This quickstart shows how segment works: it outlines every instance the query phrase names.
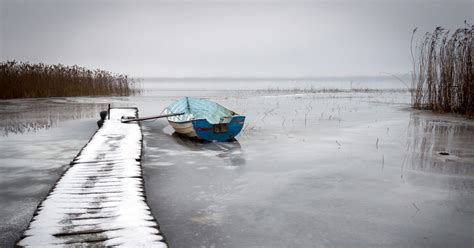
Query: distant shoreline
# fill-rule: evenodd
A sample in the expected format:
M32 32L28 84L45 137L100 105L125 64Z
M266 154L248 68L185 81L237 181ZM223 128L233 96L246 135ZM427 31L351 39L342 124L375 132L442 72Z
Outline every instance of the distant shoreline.
M132 78L140 80L158 80L160 81L165 80L188 81L294 81L308 81L315 80L319 81L324 80L330 81L345 80L349 81L352 80L371 80L390 79L394 79L394 77L389 75L383 75L377 76L372 76L328 76L296 77L245 77L247 76L239 77L201 77L143 77L137 76ZM395 76L400 77L407 80L411 79L411 75L407 73L408 74L394 74Z

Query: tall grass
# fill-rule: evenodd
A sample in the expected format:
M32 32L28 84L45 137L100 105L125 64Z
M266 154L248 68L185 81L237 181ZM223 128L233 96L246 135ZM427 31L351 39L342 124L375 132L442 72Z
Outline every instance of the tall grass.
M427 109L439 112L451 112L470 116L474 116L474 72L473 65L474 53L474 27L466 23L466 27L457 29L453 34L441 27L437 27L432 33L426 33L413 50L413 38L412 41L412 57L413 61L412 86L414 90L412 94L412 107L419 109Z
M37 64L33 64L13 61L0 62L0 99L21 98L50 97L94 96L127 96L139 93L139 89L135 87L135 82L131 79L124 75L111 73L103 70L90 70L86 68L77 66L66 66L61 64L53 65L49 65L41 63Z

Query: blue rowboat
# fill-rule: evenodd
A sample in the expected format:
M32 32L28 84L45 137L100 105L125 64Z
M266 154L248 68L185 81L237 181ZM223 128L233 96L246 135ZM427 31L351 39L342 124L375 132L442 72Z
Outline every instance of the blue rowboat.
M232 140L241 130L244 124L245 116L241 116L217 103L207 100L198 98L184 97L174 102L163 111L164 114L185 113L181 115L171 116L167 117L168 121L177 133L185 135L189 137L194 137L209 141L225 141Z

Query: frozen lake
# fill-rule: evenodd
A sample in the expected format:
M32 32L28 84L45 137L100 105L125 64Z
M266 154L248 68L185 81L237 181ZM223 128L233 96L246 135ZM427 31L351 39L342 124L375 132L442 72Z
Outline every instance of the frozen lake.
M143 81L141 86L146 90L142 96L107 98L64 98L0 101L2 135L0 145L0 246L7 246L16 240L27 225L36 207L96 129L99 110L106 109L106 104L139 106L141 116L158 115L172 100L188 95L210 98L239 113L247 116L245 128L233 143L196 143L175 135L165 120L146 121L142 123L145 144L143 164L147 199L171 247L366 247L370 246L471 247L474 201L474 121L458 117L437 115L409 110L410 97L408 92L388 89L404 89L404 84L394 81L377 84L369 80L355 79L332 84L338 87L325 87L325 83L281 81L270 85L268 81L235 80L219 84L207 81L180 80ZM344 89L348 92L320 91L330 88ZM385 90L363 92L365 88Z

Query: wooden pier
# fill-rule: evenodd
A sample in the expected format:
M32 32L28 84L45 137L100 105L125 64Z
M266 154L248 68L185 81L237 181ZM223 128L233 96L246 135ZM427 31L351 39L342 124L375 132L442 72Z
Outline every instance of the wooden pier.
M109 246L138 247L168 247L145 200L144 188L141 168L142 134L140 125L136 122L128 123L121 123L120 118L124 116L138 118L138 110L134 108L112 108L109 112L109 117L72 162L71 167L61 178L49 194L40 205L22 239L18 242L18 246L46 247Z

